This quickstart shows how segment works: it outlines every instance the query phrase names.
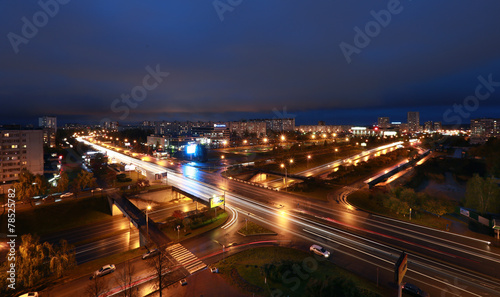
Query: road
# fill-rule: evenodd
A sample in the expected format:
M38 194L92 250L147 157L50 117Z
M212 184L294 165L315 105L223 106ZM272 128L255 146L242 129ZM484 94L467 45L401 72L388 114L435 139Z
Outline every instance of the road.
M500 290L499 282L500 274L500 251L497 246L481 241L412 225L397 221L388 221L384 218L372 216L352 210L346 211L334 202L325 202L309 201L287 193L272 191L229 180L222 180L220 176L205 173L194 168L184 170L190 173L183 176L154 164L138 164L151 172L169 171L168 182L202 199L208 200L213 194L222 194L226 189L226 205L233 208L242 216L248 216L253 220L277 232L305 242L318 242L338 255L331 260L336 263L362 275L368 270L373 272L372 281L378 266L381 282L387 284L391 283L394 263L403 249L409 253L409 262L406 280L415 283L434 296L446 291L450 296L496 296ZM285 205L282 209L275 208L276 204ZM131 162L143 162L138 159Z
M80 264L100 258L109 255L134 249L139 247L139 231L132 225L128 219L122 216L116 216L112 218L95 224L75 228L42 237L40 241L46 241L50 243L58 243L61 239L65 239L71 244L76 245L76 259L78 264ZM168 217L172 215L175 210L190 211L196 209L196 204L191 202L181 202L174 205L167 206L160 209L153 208L150 212L149 217L156 222L164 221Z

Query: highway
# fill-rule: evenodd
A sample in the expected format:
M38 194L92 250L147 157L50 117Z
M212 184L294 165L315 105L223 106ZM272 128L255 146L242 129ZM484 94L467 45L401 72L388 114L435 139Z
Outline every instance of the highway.
M202 199L208 199L214 194L222 194L225 189L227 205L238 211L240 216L247 216L275 231L311 243L318 242L332 251L335 256L331 260L340 265L363 275L366 270L374 272L378 266L383 282L390 283L394 264L401 251L407 251L409 255L409 268L405 280L416 284L434 296L446 291L449 296L499 296L500 251L497 247L486 242L459 236L382 218L355 211L347 211L341 206L331 202L308 201L286 193L268 190L229 180L223 179L219 176L205 173L194 168L188 169L184 168L184 176L155 164L148 163L122 155L116 157L140 167L152 173L168 171L168 182ZM285 206L282 210L275 207L276 202ZM118 154L110 150L109 154Z
M100 258L109 255L134 249L139 247L139 231L132 225L128 219L120 215L104 221L95 224L78 227L42 237L40 241L46 241L50 243L58 243L61 239L65 239L71 244L76 246L76 262L80 264ZM175 210L190 211L195 210L196 206L193 202L182 202L177 204L159 209L153 208L149 214L149 217L156 222L162 222L168 217L172 215Z

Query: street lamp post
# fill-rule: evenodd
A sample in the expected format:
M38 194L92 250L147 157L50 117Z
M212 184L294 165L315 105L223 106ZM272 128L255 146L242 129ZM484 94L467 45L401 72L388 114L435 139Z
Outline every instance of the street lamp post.
M281 166L281 168L284 168L285 172L285 182L284 180L285 186L285 191L287 191L287 171L286 167L284 163L282 163Z
M307 158L307 168L309 168L309 160L311 159L311 155L308 155Z
M146 209L146 219L147 235L148 239L149 237L149 224L148 213L150 209L151 211L151 207L149 204Z

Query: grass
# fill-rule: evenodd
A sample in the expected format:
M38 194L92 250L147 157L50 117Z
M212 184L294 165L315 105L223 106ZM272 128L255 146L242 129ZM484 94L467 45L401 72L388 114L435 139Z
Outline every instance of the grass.
M20 235L29 233L36 234L40 236L59 231L72 228L95 223L95 222L112 218L108 203L106 197L101 196L84 198L68 199L63 201L46 205L37 206L16 213L16 234ZM6 214L1 214L0 220L6 221Z
M351 204L358 208L362 209L368 212L377 214L420 225L442 230L445 230L447 224L450 224L450 221L442 217L438 217L434 215L422 212L412 212L412 217L410 222L409 216L398 215L393 213L388 209L379 204L376 199L372 197L368 191L357 191L348 196L348 200Z
M328 194L342 187L340 186L330 186L322 184L319 184L313 187L309 187L310 190L298 190L300 186L298 184L296 188L293 187L288 189L289 192L294 194L297 195L318 200L324 201L328 201Z
M389 296L388 292L384 291L368 281L319 257L314 257L309 253L294 249L279 247L262 247L243 251L227 258L222 262L216 263L223 278L229 283L247 293L255 293L261 296L306 296L306 290L307 284L311 279L322 280L329 276L342 276L354 282L357 287L371 292L375 292L382 296ZM298 265L303 267L307 264L308 270L302 269L302 273L306 272L308 276L307 280L303 280L296 275L292 269L283 271L282 277L274 276L270 273L266 274L264 267L267 264L273 264L280 269L283 263L288 263L287 266Z
M225 223L228 216L227 212L223 212L219 214L214 218L207 221L210 223L205 224L200 227L185 232L182 228L179 233L172 226L165 225L161 227L162 231L174 242L179 242L206 232L216 228L220 226ZM180 235L178 239L178 234Z
M278 234L257 224L253 222L249 221L245 227L241 228L238 232L246 236L256 235L265 234L274 234L274 235Z

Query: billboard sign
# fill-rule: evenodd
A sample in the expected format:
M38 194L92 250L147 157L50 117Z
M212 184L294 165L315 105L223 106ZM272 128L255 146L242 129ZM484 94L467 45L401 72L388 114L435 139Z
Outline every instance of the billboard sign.
M225 197L221 195L222 196L215 196L215 195L211 198L210 199L210 208L214 208L219 206L224 205L225 201Z
M397 284L401 284L404 276L407 270L407 255L404 251L399 258L395 265L395 281Z

